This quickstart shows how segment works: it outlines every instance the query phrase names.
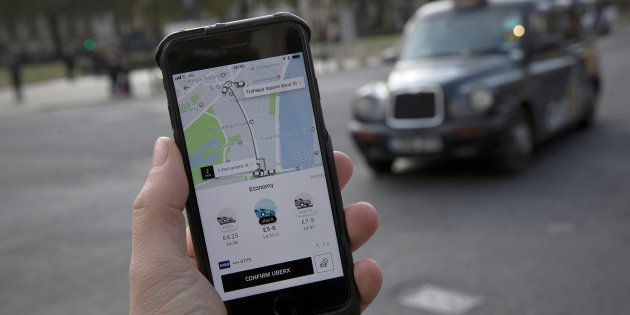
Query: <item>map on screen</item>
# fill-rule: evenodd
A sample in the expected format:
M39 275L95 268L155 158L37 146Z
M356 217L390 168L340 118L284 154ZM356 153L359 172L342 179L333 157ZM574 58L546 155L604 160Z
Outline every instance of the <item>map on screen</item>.
M302 53L286 55L178 74L173 76L193 180L196 190L321 166L321 160L310 95Z

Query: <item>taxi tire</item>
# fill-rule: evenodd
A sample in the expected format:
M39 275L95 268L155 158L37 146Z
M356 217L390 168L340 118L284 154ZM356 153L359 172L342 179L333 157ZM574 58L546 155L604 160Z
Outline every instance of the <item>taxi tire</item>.
M586 112L580 119L577 123L577 129L580 130L584 130L588 129L592 126L595 119L595 105L590 105L589 109Z
M368 165L372 171L378 174L383 174L392 173L391 169L394 161L393 159L376 159L366 158L366 161Z
M598 88L599 83L590 86L590 91L592 94L592 98L590 101L586 110L577 122L576 126L578 130L585 130L590 128L593 124L595 119L597 102L599 91L599 86Z
M520 110L514 122L508 131L509 135L506 145L506 149L500 157L498 163L498 167L501 172L510 174L514 174L519 172L526 168L533 152L534 144L534 134L532 125L525 111L524 110Z

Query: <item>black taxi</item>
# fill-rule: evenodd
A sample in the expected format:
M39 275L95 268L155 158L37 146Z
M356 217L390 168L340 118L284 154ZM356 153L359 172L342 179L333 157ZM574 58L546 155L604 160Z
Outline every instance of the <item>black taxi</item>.
M385 81L368 84L354 92L353 117L348 126L354 140L370 167L377 172L389 172L395 159L401 157L437 158L484 157L494 158L502 170L515 173L525 167L536 144L570 127L588 127L592 122L601 85L596 52L581 27L579 16L572 4L530 0L442 0L421 6L406 26L402 48L393 70Z

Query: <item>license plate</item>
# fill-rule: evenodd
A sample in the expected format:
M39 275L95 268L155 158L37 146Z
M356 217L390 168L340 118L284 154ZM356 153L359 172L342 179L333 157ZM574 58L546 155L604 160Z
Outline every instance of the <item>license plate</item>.
M399 153L437 153L442 151L443 147L443 143L441 138L437 137L399 137L390 139L390 148L392 152Z

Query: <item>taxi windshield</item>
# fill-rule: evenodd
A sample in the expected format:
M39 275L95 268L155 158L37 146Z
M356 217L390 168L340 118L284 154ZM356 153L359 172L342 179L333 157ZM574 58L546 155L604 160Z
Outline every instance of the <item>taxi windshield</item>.
M405 60L454 55L504 54L520 45L520 39L525 32L520 12L513 8L491 7L483 7L470 10L453 10L446 12L433 14L418 19L412 26L402 52L401 59Z

